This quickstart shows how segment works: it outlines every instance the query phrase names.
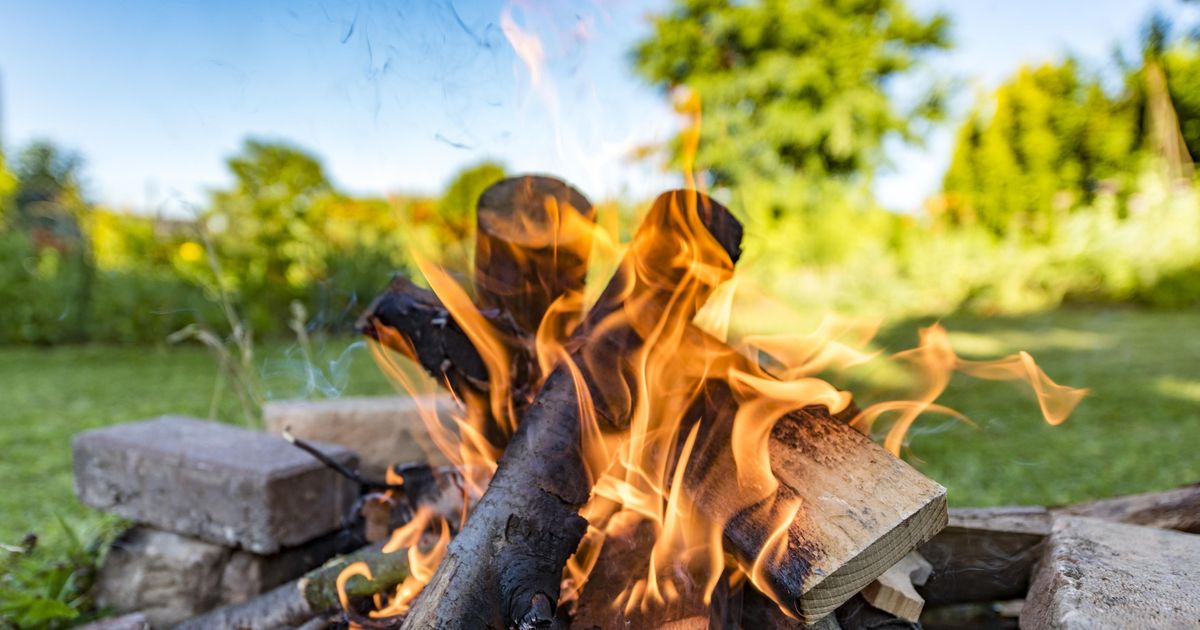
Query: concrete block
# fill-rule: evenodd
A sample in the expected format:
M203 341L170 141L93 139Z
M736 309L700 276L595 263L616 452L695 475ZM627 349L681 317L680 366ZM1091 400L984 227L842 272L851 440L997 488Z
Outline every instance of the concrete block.
M96 586L98 603L119 612L140 611L154 627L167 627L217 607L242 602L302 575L332 557L336 551L335 533L299 546L265 556L237 550L142 526L136 526L125 532L114 544L101 567Z
M231 550L221 546L147 528L137 527L128 531L113 544L101 568L96 585L97 604L119 612L140 611L154 628L164 628L220 605L222 572Z
M457 403L447 394L416 399L405 396L377 397L355 397L317 401L278 401L265 403L263 411L265 426L271 433L282 433L286 427L298 438L326 442L346 446L359 455L362 473L369 479L382 481L390 465L423 462L439 465L449 463L434 445L421 418L421 408L435 410L445 425L453 426L448 415L457 409Z
M1079 630L1106 628L1170 629L1200 627L1200 535L1115 523L1084 517L1056 517L1048 541L1020 615L1021 628L1047 628Z
M166 416L156 419L108 427L79 434L73 439L75 491L83 503L134 521L228 547L241 547L259 554L271 554L285 547L296 546L339 528L358 494L357 486L277 436L218 423L177 416ZM340 446L318 445L326 454L352 467L357 465L355 454Z

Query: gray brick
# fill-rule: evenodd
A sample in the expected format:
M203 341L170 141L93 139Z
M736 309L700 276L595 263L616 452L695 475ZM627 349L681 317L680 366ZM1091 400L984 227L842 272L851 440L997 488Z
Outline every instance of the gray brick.
M371 397L350 397L331 400L311 401L299 400L267 402L263 408L264 424L269 432L280 433L286 428L294 435L305 440L316 440L346 446L359 455L364 476L382 482L390 465L423 462L439 465L449 463L435 446L421 417L422 408L435 411L445 427L453 431L454 425L449 416L457 410L457 404L450 396L442 394L418 400L405 396Z
M99 604L120 613L139 610L155 628L168 627L219 606L242 602L302 575L334 555L336 548L335 533L299 546L264 556L209 543L143 526L135 526L121 535L106 556L98 577L96 592Z
M76 494L84 504L154 527L230 547L238 546L263 555L273 553L283 547L299 545L338 528L357 496L357 487L277 436L188 417L166 416L155 419L109 427L78 434L73 441ZM358 464L353 452L335 445L319 445L323 452L352 467Z

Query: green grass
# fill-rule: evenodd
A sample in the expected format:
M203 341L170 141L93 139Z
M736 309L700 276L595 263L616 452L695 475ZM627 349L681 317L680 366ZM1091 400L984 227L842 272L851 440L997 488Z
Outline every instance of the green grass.
M1059 383L1091 390L1070 419L1057 427L1044 424L1029 387L1008 382L981 381L957 375L940 401L968 415L977 427L938 417L921 418L912 430L905 458L948 488L951 505L1056 504L1167 488L1200 480L1200 313L1117 310L1068 309L1036 315L1000 318L950 317L942 320L958 353L967 358L993 358L1023 349L1029 351L1052 379ZM878 340L891 351L915 346L918 326L928 325L933 319L892 324Z
M60 513L68 522L86 525L95 522L95 514L77 502L73 492L71 468L71 436L88 429L170 413L208 417L217 373L213 358L205 348L194 346L133 348L129 347L88 346L44 348L0 348L0 535L0 543L16 544L27 531L55 539L59 529L52 516ZM348 340L328 342L316 361L335 384L343 380L345 394L373 394L393 391L375 367L366 347L356 346L347 352ZM282 398L302 394L308 386L294 348L271 346L260 349L257 361L272 396ZM224 417L237 417L231 396L227 395L219 411ZM329 361L342 360L332 367Z
M954 317L943 320L962 355L985 358L1027 348L1056 381L1093 390L1069 422L1053 428L1041 422L1031 395L1009 383L982 382L956 377L943 401L971 416L978 429L932 417L917 422L905 457L950 489L951 504L1054 503L1166 488L1200 479L1200 324L1200 314L1143 312L1130 310L1066 310L1024 317L987 319ZM16 543L25 532L52 533L55 512L72 522L94 522L96 517L73 499L70 460L70 437L81 430L168 413L208 415L216 372L212 358L203 347L162 348L67 347L0 349L0 423L0 542ZM361 346L344 354L347 341L329 341L318 362L334 387L349 395L392 391ZM258 361L273 398L296 396L308 389L295 353L280 345L262 348ZM909 321L890 326L879 339L883 346L894 351L916 344L916 328L929 322Z

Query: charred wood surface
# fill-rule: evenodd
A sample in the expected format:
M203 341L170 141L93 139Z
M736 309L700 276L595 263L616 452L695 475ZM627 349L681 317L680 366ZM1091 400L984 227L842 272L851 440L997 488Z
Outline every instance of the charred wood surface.
M368 597L391 590L409 575L408 555L402 552L385 554L381 551L381 545L376 545L336 559L298 579L280 586L271 591L242 603L218 608L176 626L176 630L209 630L213 628L248 628L256 630L298 626L317 616L336 611L340 606L336 585L338 576L344 568L355 562L364 562L371 570L374 579L368 580L360 576L349 579L345 586L348 597Z
M561 180L546 176L532 175L501 180L484 191L477 204L474 276L476 300L480 307L509 313L521 329L532 335L536 332L550 306L562 297L571 303L559 321L563 328L555 332L564 338L582 317L582 294L586 279L595 213L590 202L578 191Z

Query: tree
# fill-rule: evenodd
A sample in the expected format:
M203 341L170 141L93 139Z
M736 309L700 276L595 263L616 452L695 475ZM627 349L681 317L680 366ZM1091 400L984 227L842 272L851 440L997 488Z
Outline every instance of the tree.
M233 188L213 193L212 204L205 217L205 224L211 232L226 277L219 279L223 286L237 291L245 305L252 307L251 318L259 327L273 329L273 324L286 318L290 301L301 297L308 285L322 274L326 250L323 228L325 209L337 196L319 161L308 153L290 144L252 139L245 141L241 152L226 161L235 179Z
M2 150L0 150L0 232L2 232L7 228L14 215L13 202L13 198L17 185L16 176L8 169L5 156Z
M44 232L47 237L56 237L64 247L80 239L78 213L85 204L82 192L81 175L83 160L77 153L59 147L48 141L40 140L32 143L19 153L15 166L17 183L14 200L16 207L18 224L28 230Z
M1013 231L1043 236L1053 229L1056 216L1090 199L1101 186L1131 172L1136 141L1136 110L1126 98L1108 96L1096 77L1082 75L1075 61L1022 68L975 108L959 131L950 166L944 178L945 216L955 223L978 222L1000 235Z
M1168 177L1174 180L1190 178L1193 174L1193 164L1181 128L1173 97L1176 90L1170 90L1166 57L1171 38L1171 22L1163 14L1156 12L1151 14L1143 30L1141 67L1131 77L1135 93L1139 98L1143 112L1145 144L1151 153L1160 159Z
M470 270L473 254L476 203L485 189L506 176L505 168L496 162L484 161L463 167L453 175L439 198L435 200L407 199L401 206L404 216L403 221L408 244L417 254L436 261L445 268L457 273L466 273Z
M941 14L924 19L913 15L902 0L841 0L835 3L816 0L678 0L671 11L654 19L653 33L637 45L634 56L638 72L651 83L666 90L684 86L699 96L703 111L696 167L707 171L715 186L732 186L758 180L777 181L799 172L811 177L851 178L869 174L881 162L881 143L891 133L913 141L919 122L937 119L942 111L938 89L928 91L928 98L904 108L888 94L888 86L899 78L912 76L928 53L948 48L948 20ZM677 140L674 149L677 159L683 147Z
M15 166L16 184L14 196L15 218L14 223L22 238L28 238L39 266L61 291L58 297L64 305L61 309L64 337L55 340L81 341L87 338L95 270L91 252L81 227L84 215L89 208L83 194L82 175L83 160L77 153L62 148L48 141L41 140L31 143L18 154Z

